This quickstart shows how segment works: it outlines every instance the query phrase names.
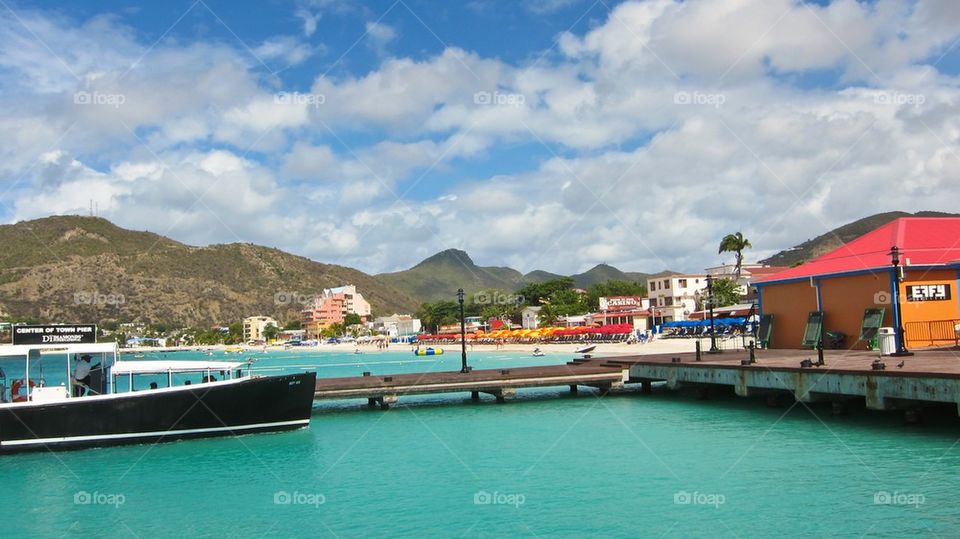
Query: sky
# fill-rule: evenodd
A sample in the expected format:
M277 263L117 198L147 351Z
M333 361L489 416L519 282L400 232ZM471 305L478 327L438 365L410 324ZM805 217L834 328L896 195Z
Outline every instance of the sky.
M10 223L57 214L97 214L127 228L156 232L193 245L250 242L373 273L403 269L444 248L464 249L480 264L572 274L604 262L631 271L697 271L732 258L715 252L723 234L741 230L753 243L746 260L756 260L873 213L895 210L958 211L960 186L960 1L906 1L692 0L368 1L327 0L257 1L196 0L71 2L0 0L0 222Z

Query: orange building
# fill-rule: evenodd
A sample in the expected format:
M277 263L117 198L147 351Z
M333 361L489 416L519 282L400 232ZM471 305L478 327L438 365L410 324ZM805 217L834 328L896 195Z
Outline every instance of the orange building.
M807 316L812 311L823 312L823 330L847 334L846 348L863 349L869 344L858 340L865 309L881 308L885 310L882 327L903 326L906 348L920 348L956 344L955 326L960 323L960 218L929 218L907 217L895 220L837 249L798 266L755 281L762 315L773 315L770 348L801 348ZM893 268L891 252L893 247L899 248L899 302L895 301L894 289L897 275Z

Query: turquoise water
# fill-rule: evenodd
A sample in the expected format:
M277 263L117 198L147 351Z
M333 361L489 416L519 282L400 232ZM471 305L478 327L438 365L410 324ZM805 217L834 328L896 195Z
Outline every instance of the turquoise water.
M667 391L644 396L635 391L600 399L588 391L572 398L560 389L523 392L509 404L470 403L466 395L404 399L391 411L367 410L365 400L318 404L308 431L69 452L0 457L0 536L323 536L346 537L680 536L957 536L960 526L955 491L960 484L960 428L955 420L936 421L923 427L903 427L901 415L854 411L843 417L831 417L829 407L766 408L763 401L720 396L707 402ZM445 355L441 362L415 359L407 352L353 354L280 352L258 356L257 369L267 373L313 366L321 376L355 375L368 369L376 374L459 368L458 354ZM507 354L474 354L470 361L478 368L566 361L569 357L526 358Z

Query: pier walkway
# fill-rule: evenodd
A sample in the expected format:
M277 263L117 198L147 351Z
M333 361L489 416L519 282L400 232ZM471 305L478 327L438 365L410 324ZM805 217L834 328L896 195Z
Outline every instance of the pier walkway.
M578 386L588 386L597 388L604 392L621 388L628 377L628 366L608 363L604 360L592 360L585 362L580 361L567 364L513 368L476 370L466 373L455 371L353 377L343 378L317 378L315 400L332 399L366 398L369 405L385 408L396 402L399 396L442 393L469 392L474 400L478 400L481 393L493 395L499 403L514 395L517 389L556 386L569 386L572 392L576 392Z
M474 400L479 400L481 394L493 395L499 403L514 395L518 389L568 385L573 393L580 387L595 387L603 393L622 388L627 384L640 384L643 391L650 391L654 382L663 382L668 389L695 388L706 394L712 387L727 387L740 396L765 396L773 401L785 395L802 402L830 401L839 413L850 400L863 398L867 408L878 410L904 409L909 412L933 404L950 403L960 409L960 349L951 349L918 351L912 357L880 357L877 352L833 350L824 351L824 364L818 367L818 354L812 350L757 350L752 364L749 351L737 350L712 355L703 353L698 361L695 353L643 355L574 360L566 364L515 368L474 370L470 372L436 372L339 378L321 378L316 381L315 400L365 398L369 406L387 408L405 395L469 392Z

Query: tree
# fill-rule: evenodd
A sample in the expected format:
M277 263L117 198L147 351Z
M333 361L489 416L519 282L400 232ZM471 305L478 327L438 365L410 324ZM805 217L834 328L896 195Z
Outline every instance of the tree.
M713 307L718 308L736 304L740 302L740 286L734 279L726 278L721 278L713 280L711 287L714 300ZM705 289L701 296L701 310L708 309L708 304L706 306L707 292Z
M284 326L283 330L297 330L302 329L302 322L299 320L293 320L287 322Z
M746 239L740 231L732 234L727 234L721 241L719 248L718 255L727 252L733 252L736 256L735 270L737 281L740 278L743 258L742 250L753 247L747 238Z
M417 317L421 320L423 327L431 331L435 331L439 326L443 325L454 324L459 320L459 306L457 302L451 301L441 300L433 303L423 303L417 313Z
M269 324L264 327L262 332L262 336L267 343L275 339L279 335L280 331L275 324Z
M588 288L586 301L589 309L594 311L599 309L599 297L626 296L647 296L647 291L646 286L640 283L612 280L606 282L594 284Z
M572 290L575 285L574 279L567 277L561 277L561 278L550 280L540 283L529 283L521 288L518 292L526 305L538 306L542 304L544 299L548 299L553 293L564 290Z
M362 323L362 319L358 314L354 313L347 313L344 318L343 325L346 326L357 325Z

